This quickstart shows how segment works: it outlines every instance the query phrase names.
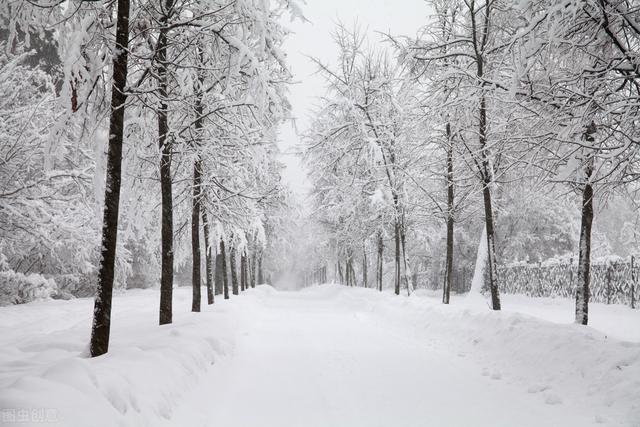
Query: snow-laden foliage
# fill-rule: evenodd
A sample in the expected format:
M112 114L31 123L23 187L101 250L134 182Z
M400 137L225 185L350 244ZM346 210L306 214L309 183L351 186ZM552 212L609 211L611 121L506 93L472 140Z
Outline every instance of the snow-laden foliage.
M637 222L638 162L640 158L638 127L638 10L623 1L440 1L429 1L433 14L415 38L391 33L376 44L339 24L336 33L338 59L336 67L317 62L328 92L322 99L306 141L315 206L315 220L328 231L321 263L334 267L338 279L351 285L353 278L341 271L341 262L355 265L364 279L372 270L388 283L435 287L450 286L464 292L471 285L474 270L483 271L478 283L488 282L494 310L500 308L499 291L502 281L498 267L516 261L536 262L573 255L580 259L582 289L588 289L590 254L627 256L639 250L633 224ZM618 216L615 228L599 215ZM372 266L379 247L383 248L381 264ZM580 309L577 318L586 323L586 309ZM578 306L586 306L588 298L578 295ZM393 234L401 235L397 246ZM478 245L479 237L488 242Z
M178 270L191 264L192 254L187 242L192 208L192 174L196 163L201 173L201 204L214 233L207 249L215 253L218 240L234 238L235 250L260 253L272 237L267 230L269 212L282 196L276 141L278 125L288 116L287 86L290 76L281 46L288 31L281 24L281 16L301 17L300 9L293 1L200 1L182 0L163 2L131 0L129 57L116 268L115 287L155 285L160 275L161 251L158 229L162 216L157 204L162 191L158 184L160 159L167 155L172 164L174 261ZM100 229L109 143L108 125L115 33L116 4L81 2L37 4L21 0L11 0L0 5L0 30L7 40L2 43L1 71L2 109L0 129L3 135L0 207L3 237L0 252L6 259L3 270L59 276L64 288L76 295L91 295L95 286L99 259ZM166 110L168 129L165 148L158 140L158 113ZM165 60L160 60L158 40L163 30L166 38ZM162 66L167 77L166 93L159 92L159 71Z
M32 273L27 275L9 270L10 271L0 271L0 306L14 304L19 304L41 299L49 298L57 294L57 289L56 282L52 279L48 279L39 274Z

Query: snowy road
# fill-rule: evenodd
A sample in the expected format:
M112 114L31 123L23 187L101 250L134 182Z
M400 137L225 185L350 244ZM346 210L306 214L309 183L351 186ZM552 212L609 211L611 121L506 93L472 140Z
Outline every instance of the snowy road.
M262 426L503 426L594 426L605 419L582 402L563 399L554 393L537 394L542 391L504 377L496 370L490 372L469 354L456 351L451 345L435 336L416 337L410 326L388 321L365 307L339 300L333 290L314 290L296 293L275 293L254 311L252 322L243 329L236 344L235 357L227 359L204 379L199 387L188 396L173 418L177 425Z
M556 324L516 313L498 313L459 301L447 307L427 296L402 297L336 286L321 286L298 292L279 292L264 286L227 301L221 301L199 313L189 313L189 289L176 289L174 325L156 326L157 291L139 291L117 297L114 303L113 341L108 356L95 359L85 358L90 300L44 302L0 309L0 409L54 408L56 425L83 426L91 416L92 425L258 427L336 426L340 427L469 426L640 426L640 344L613 340L596 330L569 324Z

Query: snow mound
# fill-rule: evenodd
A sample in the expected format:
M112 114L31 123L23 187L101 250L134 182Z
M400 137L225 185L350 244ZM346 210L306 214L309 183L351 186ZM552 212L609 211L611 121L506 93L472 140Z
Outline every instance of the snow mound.
M14 420L21 425L37 425L42 423L40 415L44 414L48 425L75 426L108 426L119 425L146 426L169 425L174 407L180 403L181 397L223 356L232 352L234 323L238 320L223 314L224 310L216 311L207 306L202 313L188 313L187 306L188 298L179 289L173 325L157 326L154 310L158 307L149 300L158 296L152 291L115 298L110 352L105 355L94 359L86 357L90 322L90 309L81 314L86 321L76 325L70 318L58 323L52 316L54 327L63 327L63 322L71 327L60 332L40 333L36 329L39 322L41 331L48 327L45 316L26 324L26 338L9 347L2 343L4 349L0 353L0 407L6 420ZM30 314L31 303L18 307L12 307L10 316ZM36 304L32 308L41 307L49 315L63 304ZM64 301L68 305L90 307L91 300ZM2 336L21 334L20 330L9 332L2 330ZM21 413L24 408L40 412ZM0 313L0 325L2 320L5 313Z

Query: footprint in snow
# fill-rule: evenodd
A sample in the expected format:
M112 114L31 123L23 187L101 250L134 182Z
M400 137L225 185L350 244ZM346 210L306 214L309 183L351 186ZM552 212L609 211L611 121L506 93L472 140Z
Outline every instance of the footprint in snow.
M606 418L601 415L597 414L596 416L595 414L595 419L596 423L601 424L605 424L607 422Z
M547 393L545 396L545 403L551 405L555 405L562 404L562 399L558 395L551 393Z
M532 394L542 392L547 390L550 389L550 386L546 385L541 385L537 384L535 385L531 385L527 390L527 392Z
M501 377L501 373L497 371L493 371L495 372L492 372L490 378L494 380L499 380L503 377Z

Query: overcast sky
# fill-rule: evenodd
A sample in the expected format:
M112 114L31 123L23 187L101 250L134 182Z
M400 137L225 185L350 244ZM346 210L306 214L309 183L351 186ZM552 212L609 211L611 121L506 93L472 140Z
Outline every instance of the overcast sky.
M324 63L334 63L337 56L337 50L331 35L338 20L350 27L357 22L360 27L368 32L370 42L377 42L380 38L376 31L413 36L425 22L429 12L425 0L306 0L307 4L303 6L304 15L311 22L303 23L299 21L284 23L294 32L288 38L284 47L296 83L290 87L290 98L292 105L292 114L296 121L298 132L303 132L309 122L308 118L313 107L317 102L317 97L324 95L324 87L322 78L314 74L316 70L315 66L309 61L308 56L319 58ZM284 178L293 190L300 194L304 194L308 185L300 160L294 153L299 140L292 126L286 124L281 128L280 147L284 153L283 160L287 166Z

